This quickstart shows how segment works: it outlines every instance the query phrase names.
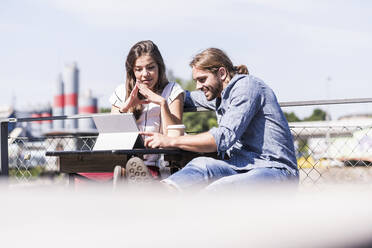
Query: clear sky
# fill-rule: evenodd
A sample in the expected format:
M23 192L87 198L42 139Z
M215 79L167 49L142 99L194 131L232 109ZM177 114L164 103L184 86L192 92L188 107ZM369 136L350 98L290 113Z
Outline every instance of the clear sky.
M80 91L91 89L99 99L99 107L109 107L108 98L117 85L124 82L124 66L125 58L131 46L139 40L151 39L158 45L168 68L173 70L175 75L184 79L191 79L191 71L188 64L195 53L212 46L223 49L231 58L235 64L247 64L251 74L261 78L274 89L280 102L289 101L352 98L372 97L372 1L364 0L221 0L189 0L185 1L167 0L142 0L136 1L114 0L0 0L0 104L10 104L15 96L17 109L51 102L58 74L62 72L64 64L76 61L80 70ZM332 106L328 108L333 118L344 114L372 112L372 104ZM308 115L313 108L286 108L285 111L294 111L301 117Z

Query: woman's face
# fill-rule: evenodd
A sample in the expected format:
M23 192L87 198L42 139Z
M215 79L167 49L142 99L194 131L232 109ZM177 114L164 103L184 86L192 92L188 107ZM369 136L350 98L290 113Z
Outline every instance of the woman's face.
M155 60L149 55L145 54L137 58L134 64L134 73L136 80L148 86L149 89L154 89L154 88L158 81L159 73L159 68Z

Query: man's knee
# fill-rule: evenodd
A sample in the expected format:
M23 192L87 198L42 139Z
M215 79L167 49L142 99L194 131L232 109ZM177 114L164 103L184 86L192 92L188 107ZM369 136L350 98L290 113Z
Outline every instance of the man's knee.
M270 168L259 168L253 169L248 172L249 178L254 181L258 181L277 182L281 182L286 181L293 177L292 175L287 169L283 168L274 168L268 167Z
M253 186L267 186L263 188L273 186L277 186L278 184L292 186L293 184L291 180L292 176L290 174L286 169L280 168L255 168L248 171L249 172L240 173L234 176L228 177L224 177L220 179L209 185L206 189L208 191L217 191L227 189L258 189Z
M205 157L198 157L193 159L184 167L187 168L191 168L203 171L207 171L208 169L208 165L214 164L213 163L214 159L213 158Z

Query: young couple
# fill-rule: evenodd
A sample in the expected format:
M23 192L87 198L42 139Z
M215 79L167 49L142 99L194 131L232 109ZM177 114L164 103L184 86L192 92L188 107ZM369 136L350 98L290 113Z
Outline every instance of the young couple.
M126 62L126 85L119 85L109 100L112 105L112 113L133 113L142 132L145 137L145 146L152 148L168 148L173 147L195 152L218 152L222 159L218 160L206 157L200 157L192 160L182 169L161 181L166 185L181 190L202 186L209 190L248 186L257 183L298 182L298 172L293 141L287 122L283 114L273 91L261 80L248 74L247 66L234 66L229 58L222 50L214 48L206 49L195 56L190 64L197 91L185 93L179 84L167 81L165 65L158 48L152 41L140 41L133 46L129 52ZM216 111L219 126L206 132L195 135L189 135L177 137L167 137L167 125L182 124L183 106L202 106ZM127 172L131 178L135 176L133 172L138 168L145 170L156 176L156 168L159 157L155 155L149 155L144 158L145 165L135 158L129 160L127 165L134 164L133 170Z

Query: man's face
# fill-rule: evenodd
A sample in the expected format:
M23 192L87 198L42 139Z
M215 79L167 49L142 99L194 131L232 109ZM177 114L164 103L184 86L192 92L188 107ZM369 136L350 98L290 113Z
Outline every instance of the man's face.
M197 69L199 68L193 67L192 68L193 79L196 81L196 89L199 90L203 91L208 101L215 99L217 97L219 97L223 89L223 85L222 80L216 75L208 71Z

